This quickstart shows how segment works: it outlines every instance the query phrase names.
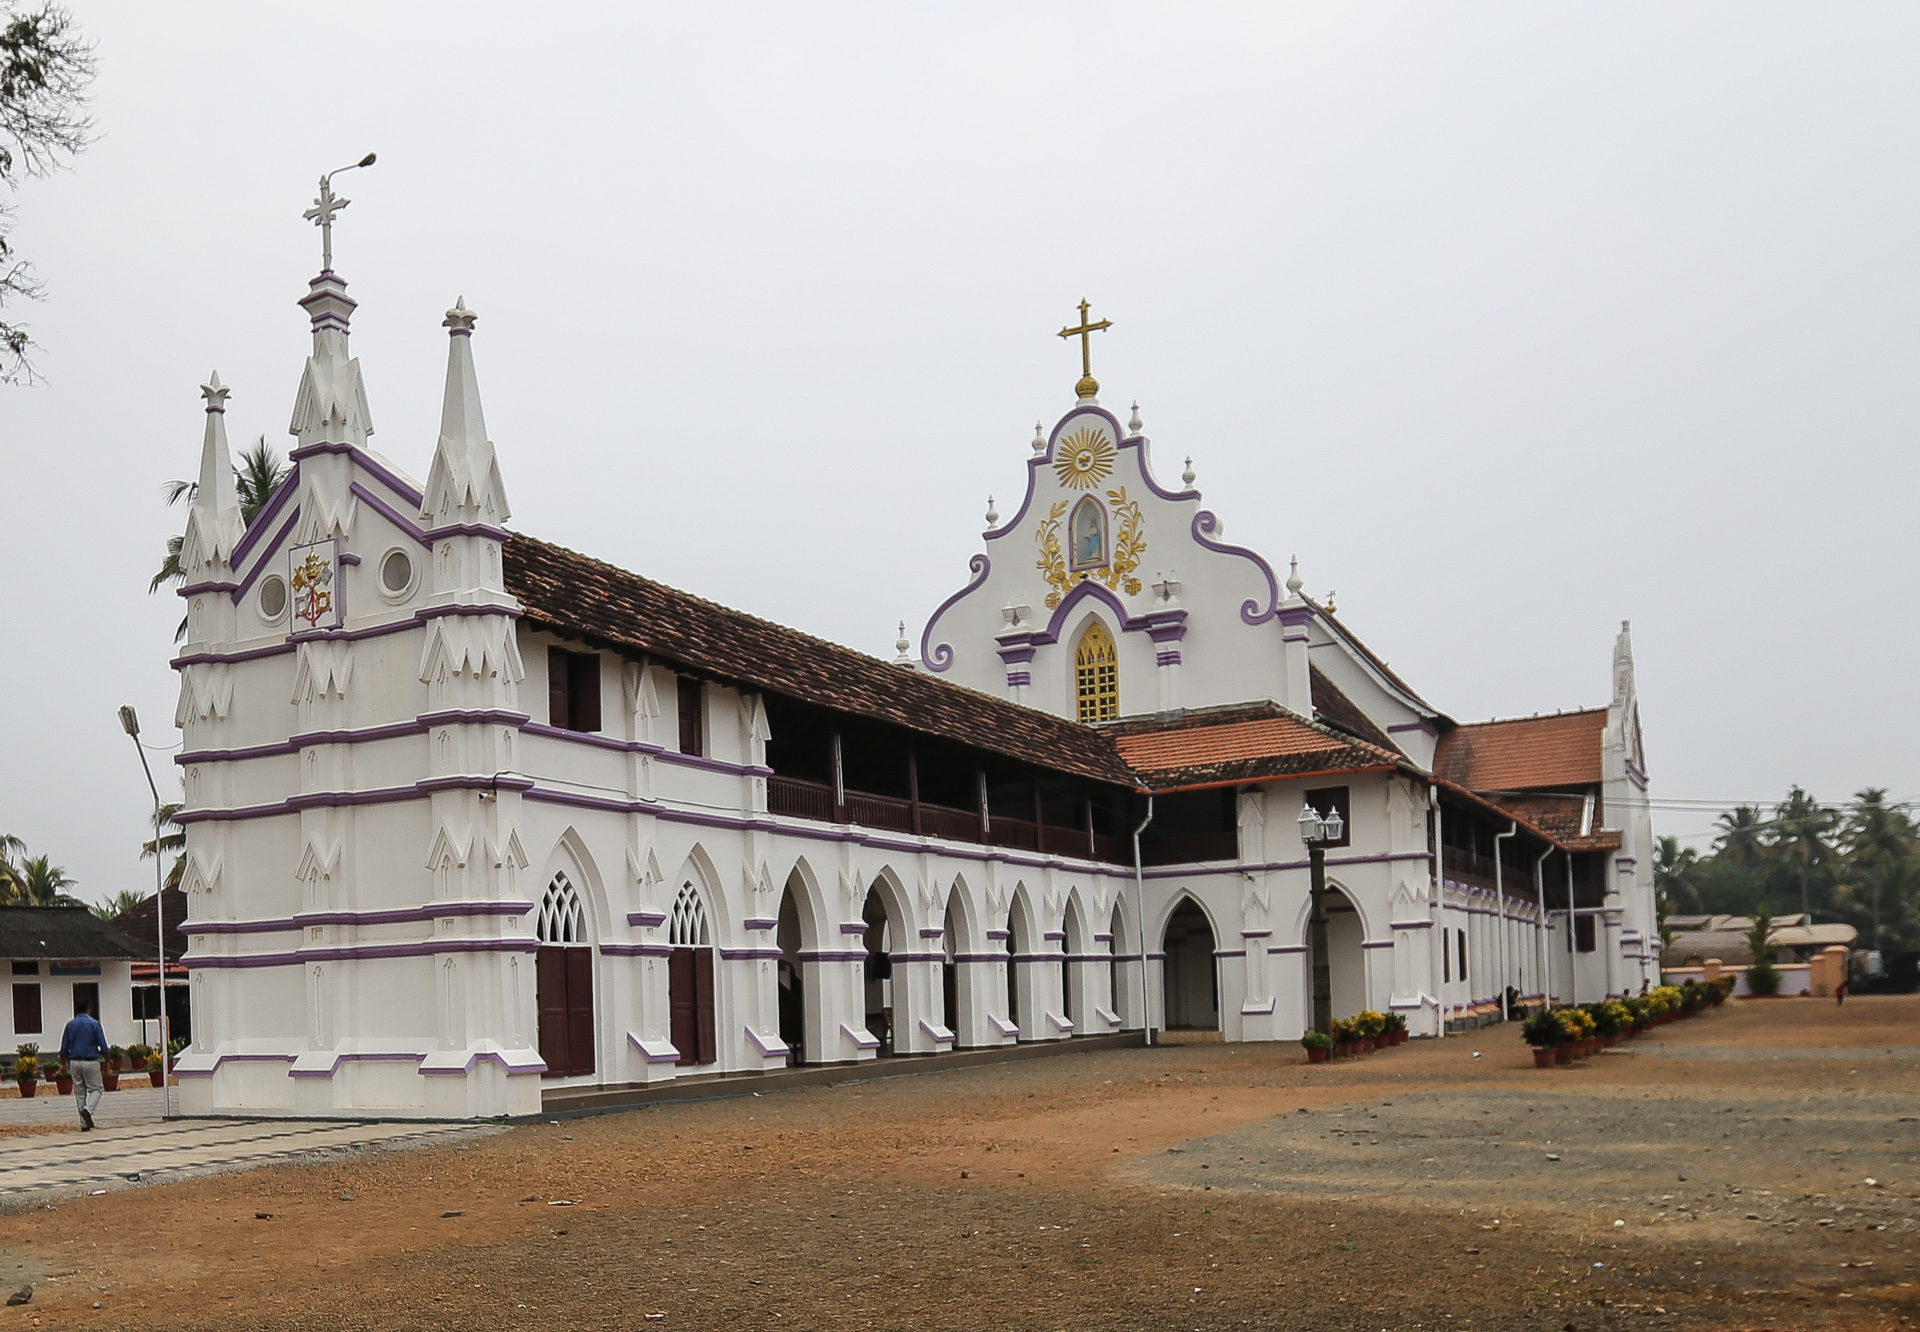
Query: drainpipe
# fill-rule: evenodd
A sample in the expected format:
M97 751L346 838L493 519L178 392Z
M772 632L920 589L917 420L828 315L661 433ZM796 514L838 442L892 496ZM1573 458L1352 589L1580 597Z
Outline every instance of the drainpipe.
M1540 980L1544 1008L1552 1008L1552 997L1550 991L1550 956L1544 927L1546 919L1543 866L1545 861L1554 851L1550 844L1536 860L1534 872L1536 890L1537 914L1534 925L1537 957L1540 965Z
M1429 909L1430 915L1429 980L1435 987L1435 1000L1438 1017L1436 1038L1445 1038L1446 1008L1443 987L1437 978L1443 969L1432 966L1436 952L1444 949L1443 921L1444 914L1444 810L1438 798L1437 787L1429 785L1429 798L1433 816L1433 849L1431 861L1432 897Z
M1144 906L1143 868L1140 847L1140 836L1153 821L1153 796L1149 793L1145 820L1133 830L1132 841L1134 858L1137 922L1140 929L1142 988L1141 996L1143 1027L1146 1043L1150 1048L1153 1044L1146 939L1146 920Z
M1568 939L1570 1006L1578 1007L1576 923L1575 893L1572 854L1566 853L1567 873Z
M1507 928L1505 913L1501 851L1500 842L1517 834L1517 820L1513 820L1508 832L1494 835L1494 855L1496 886L1496 926L1498 933L1497 961L1500 974L1500 1004L1504 1022L1511 1018L1507 997L1508 990L1507 979L1509 974Z

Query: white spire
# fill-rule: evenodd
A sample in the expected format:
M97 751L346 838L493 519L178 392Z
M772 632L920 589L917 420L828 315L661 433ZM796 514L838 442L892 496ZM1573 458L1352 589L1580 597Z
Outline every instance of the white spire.
M1042 422L1036 421L1035 433L1032 443L1033 452L1037 455L1046 452L1047 444L1045 430Z
M899 636L896 642L896 654L892 664L911 670L915 669L917 664L910 653L910 641L907 636L905 620L899 621L898 632Z
M181 565L190 574L227 563L244 530L224 421L225 404L230 392L214 371L200 390L206 403L206 421L198 484L182 542Z
M463 296L447 314L443 324L450 332L449 358L440 434L423 496L422 517L431 526L468 521L496 526L511 516L492 443L487 436L471 349L471 335L477 315L465 307Z
M990 494L984 520L990 527L998 524L1000 516L997 511L994 498Z
M1290 573L1285 585L1291 597L1298 598L1303 587L1303 581L1300 577L1298 570L1298 560L1297 555L1290 559Z

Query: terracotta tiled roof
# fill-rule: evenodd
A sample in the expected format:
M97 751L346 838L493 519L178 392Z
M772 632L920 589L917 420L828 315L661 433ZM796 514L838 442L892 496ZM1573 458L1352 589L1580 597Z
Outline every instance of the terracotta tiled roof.
M1437 775L1479 791L1503 791L1592 784L1602 781L1602 736L1607 720L1606 708L1538 717L1462 725L1442 736L1433 763Z
M1402 752L1389 735L1370 719L1319 667L1310 665L1311 699L1317 720L1392 752Z
M1176 721L1154 718L1109 724L1101 728L1130 767L1154 790L1190 789L1295 776L1404 769L1415 771L1402 754L1342 735L1328 727L1301 718L1270 702L1188 712Z
M503 546L506 587L525 607L528 624L632 654L644 654L688 670L967 744L1047 769L1130 786L1137 784L1107 737L1095 729L912 670L697 597L561 547L518 533Z

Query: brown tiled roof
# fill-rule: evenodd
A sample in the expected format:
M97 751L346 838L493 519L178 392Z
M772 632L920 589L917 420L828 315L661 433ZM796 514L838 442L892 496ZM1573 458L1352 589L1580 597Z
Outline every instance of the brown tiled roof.
M1433 764L1436 774L1477 791L1506 791L1600 783L1602 779L1602 736L1607 720L1606 708L1538 717L1495 721L1458 726L1441 738Z
M1622 842L1622 834L1616 830L1601 830L1583 836L1578 833L1581 806L1579 801L1557 801L1477 792L1438 776L1435 782L1443 797L1453 803L1467 806L1490 818L1516 821L1526 832L1563 850L1581 852L1618 849ZM1570 818L1561 805L1571 806Z
M1121 756L1151 789L1161 791L1218 786L1285 777L1404 769L1415 771L1402 754L1342 735L1330 728L1298 717L1272 702L1190 711L1177 720L1146 718L1101 726Z
M1392 752L1402 752L1387 733L1371 720L1319 667L1310 665L1310 683L1312 703L1317 720Z
M1052 770L1130 786L1137 784L1107 737L1095 729L879 659L703 599L536 538L517 533L503 547L506 588L525 606L527 624L632 654L644 654L690 670L963 743Z

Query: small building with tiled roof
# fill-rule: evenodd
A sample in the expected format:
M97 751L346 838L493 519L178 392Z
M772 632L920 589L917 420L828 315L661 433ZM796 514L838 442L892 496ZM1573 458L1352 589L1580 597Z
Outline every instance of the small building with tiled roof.
M1187 470L1177 484L1158 477L1139 415L1122 424L1083 376L1071 407L1033 442L1020 502L990 513L964 580L890 662L730 608L512 528L506 479L531 442L497 452L481 411L471 309L447 311L448 364L438 437L399 442L425 462L425 481L371 447L372 411L348 338L356 303L330 269L302 297L313 341L294 399L292 473L249 524L240 520L225 432L226 386L207 383L199 484L181 545L188 630L179 653L185 954L195 1029L176 1066L189 1113L462 1117L536 1113L683 1078L1172 1032L1187 1039L1293 1041L1308 1024L1372 1009L1400 1013L1415 1033L1437 1037L1507 1005L1627 992L1647 977L1635 940L1649 860L1615 770L1638 761L1631 655L1619 640L1614 706L1566 728L1457 727L1290 573L1230 540ZM1578 820L1553 801L1597 788Z
M142 955L138 943L82 905L21 906L0 906L0 957L7 960L11 974L11 1002L5 1011L10 1030L0 1041L8 1051L24 1044L39 1045L44 1057L56 1053L67 1021L91 1005L113 1043L124 1045L142 1040L141 1029L134 1017L131 963Z

